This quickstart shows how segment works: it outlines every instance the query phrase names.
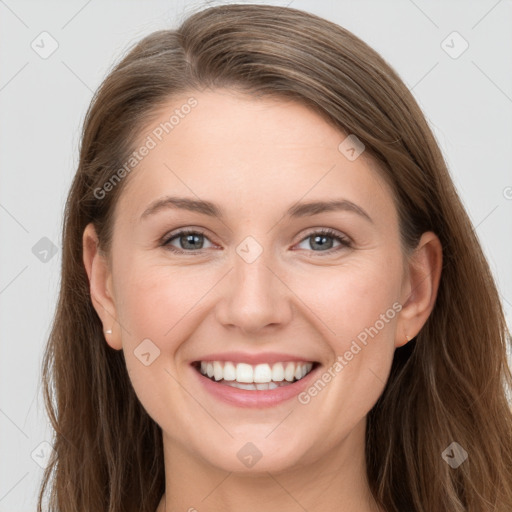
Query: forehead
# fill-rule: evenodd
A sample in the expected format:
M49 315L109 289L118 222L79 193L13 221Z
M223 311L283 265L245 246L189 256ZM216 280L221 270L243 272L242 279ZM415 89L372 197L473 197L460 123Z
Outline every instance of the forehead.
M154 143L129 177L117 208L135 218L139 216L150 201L166 193L172 193L203 198L209 197L237 208L253 206L252 214L260 206L268 209L269 205L289 204L305 196L310 200L328 195L350 195L357 200L390 203L391 192L364 152L353 161L342 152L347 135L327 122L318 114L304 105L292 101L273 98L256 98L229 90L216 90L175 97L163 107L140 134L138 147L150 138ZM180 111L180 107L189 103L192 96L196 106Z

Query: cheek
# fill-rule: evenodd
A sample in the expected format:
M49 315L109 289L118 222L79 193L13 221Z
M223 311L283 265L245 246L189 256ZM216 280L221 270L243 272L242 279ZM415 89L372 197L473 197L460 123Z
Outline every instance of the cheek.
M345 350L348 343L376 323L379 331L388 331L396 315L393 305L399 297L400 275L397 264L383 266L379 259L368 259L333 267L318 268L302 275L300 280L295 279L294 288L304 304L314 312L323 326L326 336L332 340L333 349ZM381 315L385 317L383 323Z
M128 373L136 394L146 410L155 421L165 417L168 412L165 404L181 399L182 389L177 383L180 379L180 370L176 355L183 341L189 338L197 327L197 314L201 312L201 304L200 300L216 281L211 269L208 274L187 268L178 270L167 265L149 263L142 258L124 262L118 268L116 292L116 303L119 320L123 327L122 332L123 349ZM121 275L121 267L125 273Z
M116 290L118 313L120 320L126 328L133 343L138 343L145 338L151 338L163 350L169 350L173 344L173 339L183 339L184 331L190 323L189 319L201 309L201 299L214 285L216 281L214 273L210 270L203 270L198 267L186 267L178 269L169 265L149 263L142 258L124 266L126 275L117 277L119 284Z
M340 266L308 273L308 277L294 283L301 288L296 293L315 314L315 326L323 332L330 351L331 363L318 378L323 382L314 382L299 399L300 403L310 407L311 419L325 414L326 409L332 417L332 422L326 421L326 425L338 424L340 429L330 432L326 429L326 439L333 435L341 435L347 427L347 423L339 423L336 419L342 411L348 422L356 422L366 415L383 391L393 359L396 319L401 306L398 301L401 281L400 258L385 258L381 253L379 258L374 254Z

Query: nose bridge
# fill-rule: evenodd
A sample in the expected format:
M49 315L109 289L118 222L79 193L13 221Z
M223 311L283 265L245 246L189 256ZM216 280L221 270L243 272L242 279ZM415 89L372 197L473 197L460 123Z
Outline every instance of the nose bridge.
M269 325L275 326L288 322L291 316L291 308L285 287L271 269L273 265L272 251L268 247L264 249L261 243L252 237L247 237L236 248L233 260L233 270L230 274L229 284L225 289L224 296L218 308L218 320L225 325L234 325L247 332L257 331Z

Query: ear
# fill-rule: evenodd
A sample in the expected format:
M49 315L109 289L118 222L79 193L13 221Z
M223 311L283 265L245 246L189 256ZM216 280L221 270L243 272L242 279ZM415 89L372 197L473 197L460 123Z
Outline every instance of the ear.
M98 238L93 224L89 223L86 227L83 234L83 260L90 284L90 293L93 305L103 325L104 335L108 344L114 349L118 350L122 349L121 335L118 324L114 298L112 287L112 274L106 256L99 249ZM108 330L112 330L112 333L104 333Z
M399 320L397 328L397 340L395 340L395 347L400 347L416 336L426 322L434 306L438 290L442 267L442 246L440 240L433 232L424 232L416 248L408 259L402 291L401 302L402 308L399 314Z

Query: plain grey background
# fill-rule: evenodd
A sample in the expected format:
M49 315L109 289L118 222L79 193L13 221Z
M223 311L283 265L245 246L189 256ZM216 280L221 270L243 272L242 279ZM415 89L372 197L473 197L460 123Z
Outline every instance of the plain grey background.
M154 30L175 27L190 13L208 5L242 2L127 1L100 0L58 1L30 1L0 0L0 234L1 238L0 267L0 512L35 511L38 488L50 448L51 435L40 391L41 359L55 307L60 276L61 227L64 202L76 167L81 123L93 93L107 72L131 44ZM503 0L457 1L406 0L386 1L350 1L289 0L250 3L288 5L317 14L346 27L379 52L401 76L421 106L445 156L449 169L480 238L500 290L509 323L512 327L512 107L512 2Z

